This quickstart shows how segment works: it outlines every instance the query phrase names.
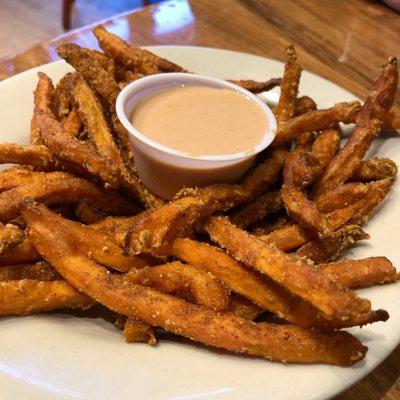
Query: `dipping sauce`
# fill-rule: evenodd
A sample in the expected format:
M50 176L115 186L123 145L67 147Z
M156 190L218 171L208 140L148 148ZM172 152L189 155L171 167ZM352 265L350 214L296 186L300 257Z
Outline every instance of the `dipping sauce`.
M132 112L131 121L134 127L142 134L158 143L193 156L210 155L224 155L252 151L263 139L268 127L268 121L261 107L252 99L241 93L228 89L203 86L179 86L163 90L141 101Z

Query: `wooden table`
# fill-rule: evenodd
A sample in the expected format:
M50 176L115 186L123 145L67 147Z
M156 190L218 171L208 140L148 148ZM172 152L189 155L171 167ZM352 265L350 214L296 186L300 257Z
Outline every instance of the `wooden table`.
M208 46L242 51L282 60L285 46L290 42L295 45L304 68L334 81L363 99L379 67L389 55L400 56L400 15L378 2L357 0L284 0L221 0L217 1L201 0L174 0L116 17L104 22L107 28L133 43L141 45L170 44ZM61 42L72 41L87 47L97 46L89 26L36 45L25 51L0 59L0 80L22 71L56 59L55 49ZM400 398L400 346L386 361L364 380L342 395L338 399L377 399L394 400ZM397 95L396 109L400 109L400 94Z

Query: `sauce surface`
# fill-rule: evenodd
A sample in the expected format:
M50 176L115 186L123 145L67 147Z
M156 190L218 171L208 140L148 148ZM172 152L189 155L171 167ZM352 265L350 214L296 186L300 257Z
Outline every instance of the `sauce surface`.
M132 112L131 119L132 124L139 132L162 145L181 151L193 156L208 155L222 155L250 151L263 140L267 127L267 119L261 108L255 101L240 93L231 90L201 86L179 86L163 90L141 101Z

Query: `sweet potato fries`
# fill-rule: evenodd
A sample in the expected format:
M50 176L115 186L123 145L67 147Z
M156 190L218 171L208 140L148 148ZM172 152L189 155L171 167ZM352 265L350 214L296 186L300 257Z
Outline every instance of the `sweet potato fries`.
M68 74L56 85L42 72L34 95L34 111L31 123L30 145L0 143L0 163L17 165L0 172L0 315L21 315L52 310L84 309L100 304L115 313L116 326L123 330L126 342L158 343L159 328L210 346L281 362L316 363L350 366L363 358L368 350L358 339L344 329L386 320L390 317L384 309L372 310L370 300L359 297L352 289L399 281L399 275L392 263L383 256L357 260L339 259L345 250L370 236L361 227L389 193L397 174L396 163L386 158L363 159L374 138L383 129L398 127L398 115L391 109L397 86L397 61L392 56L382 68L365 102L338 103L321 111L310 97L298 95L301 69L294 47L288 46L283 77L259 82L247 80L233 82L255 93L281 85L280 99L274 110L278 126L276 139L240 181L233 183L217 183L203 188L184 188L169 203L157 197L144 186L137 175L128 135L116 116L115 102L121 88L142 76L167 72L188 72L185 68L126 42L99 26L93 30L102 51L87 49L71 43L60 45L56 52L77 70ZM355 122L357 126L341 149L342 125Z

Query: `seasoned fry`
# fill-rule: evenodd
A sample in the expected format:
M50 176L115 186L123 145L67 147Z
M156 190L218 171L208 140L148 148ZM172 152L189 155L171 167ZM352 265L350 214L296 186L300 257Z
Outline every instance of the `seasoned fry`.
M73 309L77 308L84 309L91 307L95 302L90 298L79 292L66 282L62 280L50 281L40 281L27 279L12 281L0 281L0 316L15 315L25 315L59 309Z
M128 236L128 250L132 255L147 251L157 253L162 253L164 247L176 238L186 236L193 229L193 225L199 218L203 218L217 211L226 210L251 199L274 182L278 177L286 152L279 150L274 153L261 164L240 184L215 184L203 188L183 190L176 196L175 200L164 206L159 208L152 213L137 226L135 230L131 229Z
M313 267L297 258L284 253L273 247L267 245L262 241L232 225L226 218L218 217L208 218L205 228L210 235L212 240L216 242L238 260L268 276L278 283L283 285L293 293L308 301L330 318L342 321L357 317L370 311L370 304L368 300L358 298L356 294L337 285Z
M30 239L26 238L23 242L16 246L9 249L0 255L0 266L5 266L9 265L20 264L39 261L41 257L34 248L33 244Z
M63 128L66 133L74 137L79 137L80 131L82 124L77 111L74 107L67 116L65 120L62 125Z
M4 225L0 223L0 254L12 247L16 246L22 242L25 238L24 233L16 226L12 224L8 224Z
M272 192L268 192L262 195L244 206L232 215L230 219L233 224L243 229L247 228L249 226L253 223L265 217L265 216L279 212L282 206L282 203L280 193L276 191Z
M127 318L124 324L124 336L126 343L144 342L150 345L155 345L157 342L154 332L150 326L134 318Z
M25 279L28 279L40 281L49 281L62 280L62 278L56 270L51 265L44 261L41 261L34 264L19 264L15 265L1 266L0 271L0 281L13 281Z
M233 83L253 93L259 93L263 92L268 91L281 84L282 80L281 78L272 78L266 81L260 82L252 80L229 80L229 82Z
M322 264L317 267L321 269L333 279L344 286L354 288L372 286L379 284L398 281L400 276L389 260L385 257L370 257L370 258L359 260L353 260L345 259L336 263Z
M248 299L263 309L274 313L292 323L305 327L312 327L325 330L330 330L339 328L365 324L387 319L387 313L381 310L371 312L354 319L345 321L329 321L315 308L300 298L293 295L283 287L277 284L269 278L247 268L242 264L238 262L221 250L207 244L188 239L177 239L171 247L170 254L201 269L211 273L218 278L230 289Z
M350 365L364 357L366 349L358 340L346 332L338 332L327 334L290 325L276 325L264 323L256 324L231 314L218 313L142 286L126 282L121 276L110 274L102 267L89 259L77 254L71 240L48 219L41 216L41 207L36 204L24 209L24 218L29 221L29 234L41 254L75 287L114 311L140 320L148 324L161 327L173 333L179 334L211 346L220 347L227 350L261 356L265 358L279 361L308 363L313 362L341 365Z
M301 225L307 229L309 229L321 237L325 236L332 231L332 228L324 215L319 211L316 203L308 199L305 193L303 192L304 188L301 184L305 181L304 176L296 177L296 167L302 164L307 164L308 160L306 157L306 153L299 151L297 152L293 152L287 157L284 170L283 177L284 177L281 191L282 201L284 204L288 214L291 217Z
M263 309L242 296L237 294L233 294L230 299L229 306L229 312L234 314L245 319L253 321L255 319L259 316L264 313Z
M169 72L188 72L185 69L144 49L132 46L115 35L109 32L102 26L97 26L92 30L104 52L131 71L135 72L139 72L147 75L156 73L160 71Z
M362 182L366 182L378 180L397 176L397 167L395 163L391 160L387 158L379 158L375 157L361 162L360 166L351 177L351 181Z
M54 153L58 155L61 159L79 164L82 168L86 169L89 174L99 177L104 183L106 187L117 188L120 184L119 177L115 165L109 160L103 159L85 143L72 136L66 135L60 123L50 114L37 114L36 121L37 127L46 145Z
M396 58L392 57L382 68L379 75L375 81L362 109L357 118L356 126L350 138L343 149L339 152L329 165L327 169L316 186L316 193L319 194L336 187L349 179L359 167L363 157L370 146L372 141L375 136L381 129L384 120L393 103L398 81L397 62Z
M347 223L355 224L359 224L367 221L376 207L381 203L388 193L393 183L393 179L391 178L365 184L357 184L364 186L356 190L361 195L359 200L355 199L354 202L348 203L342 198L340 193L346 191L350 196L354 192L352 184L347 184L333 190L337 193L329 193L331 202L325 200L326 193L320 196L316 201L321 212L327 212L333 210L327 216L330 225L334 231ZM284 251L288 251L293 250L314 239L312 232L298 225L290 225L274 231L266 235L259 235L258 238L270 244L273 244L280 249ZM338 206L344 207L339 209L331 209ZM342 204L339 202L343 199Z
M283 78L281 84L281 90L278 103L274 111L277 121L279 127L281 123L286 121L294 117L296 110L297 95L301 72L301 69L297 61L297 56L294 47L291 45L286 48L286 60Z
M40 173L40 175L36 176L33 182L21 186L15 187L7 191L0 193L0 221L7 222L19 215L19 211L24 200L28 198L43 202L45 204L68 203L80 201L86 201L101 210L117 214L124 213L133 213L137 211L137 207L115 192L107 191L102 191L99 187L88 181L63 172L55 172L51 173Z
M158 73L158 69L153 60L148 56L142 57L141 49L134 48L118 37L105 30L103 26L98 26L93 29L93 33L96 37L100 46L106 55L116 60L126 68L134 72L142 73L146 75Z
M30 144L44 144L40 136L40 132L37 127L36 118L36 114L43 112L51 112L51 99L53 92L54 88L51 80L43 73L39 72L38 74L39 78L38 83L36 89L34 93L34 112L33 116L31 120Z
M316 131L328 128L333 124L339 122L348 123L352 123L359 111L361 106L357 100L349 103L338 103L328 109L314 111L292 118L285 122L282 122L278 128L277 134L272 145L274 148L296 139L302 132Z
M174 262L166 264L129 272L124 276L131 282L154 288L164 293L173 295L202 306L217 311L227 311L229 300L229 293L215 278L208 274L189 265L178 262Z
M342 228L321 239L315 239L305 244L298 249L295 254L301 257L305 257L317 263L323 263L336 260L343 252L358 241L368 239L369 235L364 232L361 228L356 225L347 225Z
M317 108L316 104L314 100L307 96L301 96L296 99L295 110L295 116L298 116L317 109Z
M64 122L66 118L72 109L72 83L76 77L76 73L67 73L59 82L56 86L51 100L52 104L52 109L56 117L59 121Z
M82 74L85 79L100 96L109 104L114 104L119 91L118 85L115 81L95 58L85 49L73 43L59 45L57 52L60 57L64 59L75 68L78 72Z
M95 209L85 202L80 202L75 206L74 213L78 220L86 225L98 223L106 218L106 214L100 211Z

